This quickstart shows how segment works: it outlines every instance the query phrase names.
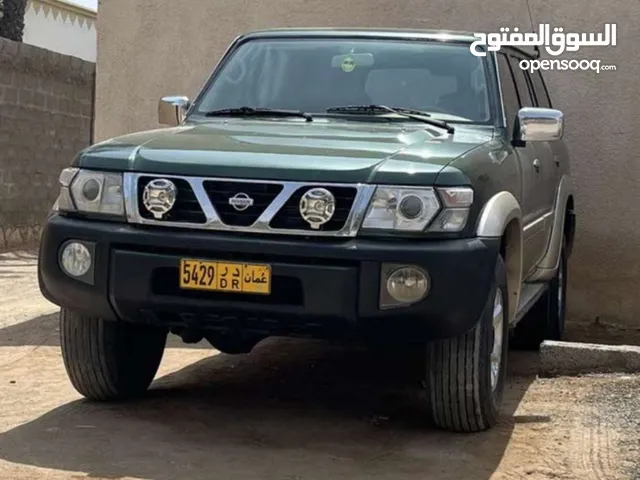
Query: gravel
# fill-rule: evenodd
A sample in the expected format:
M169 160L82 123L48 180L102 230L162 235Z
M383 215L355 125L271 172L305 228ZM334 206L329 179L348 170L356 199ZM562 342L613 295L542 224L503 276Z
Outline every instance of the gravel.
M584 400L587 405L593 407L594 414L585 420L587 427L593 428L595 424L604 424L606 428L617 433L615 444L610 446L621 452L625 452L625 457L639 459L634 462L630 461L625 462L622 468L630 480L640 480L640 375L617 375L612 377L608 374L609 382L594 382L593 388ZM601 377L601 375L589 375L595 378Z

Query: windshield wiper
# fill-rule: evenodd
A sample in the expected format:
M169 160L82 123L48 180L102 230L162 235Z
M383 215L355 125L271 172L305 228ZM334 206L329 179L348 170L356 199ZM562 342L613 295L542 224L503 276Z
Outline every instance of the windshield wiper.
M313 117L308 113L297 110L271 109L269 108L258 108L243 106L243 107L214 110L203 114L208 117L221 116L288 116L301 117L306 119L306 121L312 121Z
M453 126L444 121L440 120L432 119L430 114L417 110L401 107L391 107L384 105L344 105L346 106L331 107L326 110L327 113L368 114L374 114L382 112L387 112L396 114L420 121L445 129L448 133L453 134L455 130Z

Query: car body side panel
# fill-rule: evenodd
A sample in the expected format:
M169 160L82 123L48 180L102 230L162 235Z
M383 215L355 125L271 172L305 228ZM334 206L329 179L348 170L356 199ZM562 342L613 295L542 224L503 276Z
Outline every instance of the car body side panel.
M551 217L552 224L550 237L546 251L540 262L538 263L536 271L526 280L530 282L544 282L552 279L556 271L559 263L565 225L568 199L574 194L574 189L572 179L568 174L564 174L561 179L557 191L554 213Z

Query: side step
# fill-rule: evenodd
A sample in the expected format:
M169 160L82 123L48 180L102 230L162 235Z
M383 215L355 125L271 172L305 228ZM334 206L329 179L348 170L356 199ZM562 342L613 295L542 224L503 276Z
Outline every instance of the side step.
M522 286L518 308L512 326L515 326L533 306L540 297L544 294L548 287L548 284L544 283L529 283L531 284L524 283Z

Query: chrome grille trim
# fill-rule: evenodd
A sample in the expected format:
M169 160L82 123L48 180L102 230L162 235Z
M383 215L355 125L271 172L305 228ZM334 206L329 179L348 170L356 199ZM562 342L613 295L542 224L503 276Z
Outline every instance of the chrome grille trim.
M216 177L201 177L159 174L155 173L138 173L124 172L123 186L127 219L129 223L163 227L230 232L333 237L355 237L364 219L367 209L375 190L375 185L364 184L321 182L299 182L247 179L239 179ZM355 188L357 192L348 216L342 229L337 231L322 231L291 229L274 229L269 226L270 222L289 199L300 187L322 186L349 187ZM206 219L205 223L176 222L148 219L141 217L138 202L138 181L140 177L152 177L172 179L181 179L189 183ZM226 225L221 220L204 188L204 181L219 181L245 183L278 184L283 186L282 190L260 216L253 225L247 227Z

